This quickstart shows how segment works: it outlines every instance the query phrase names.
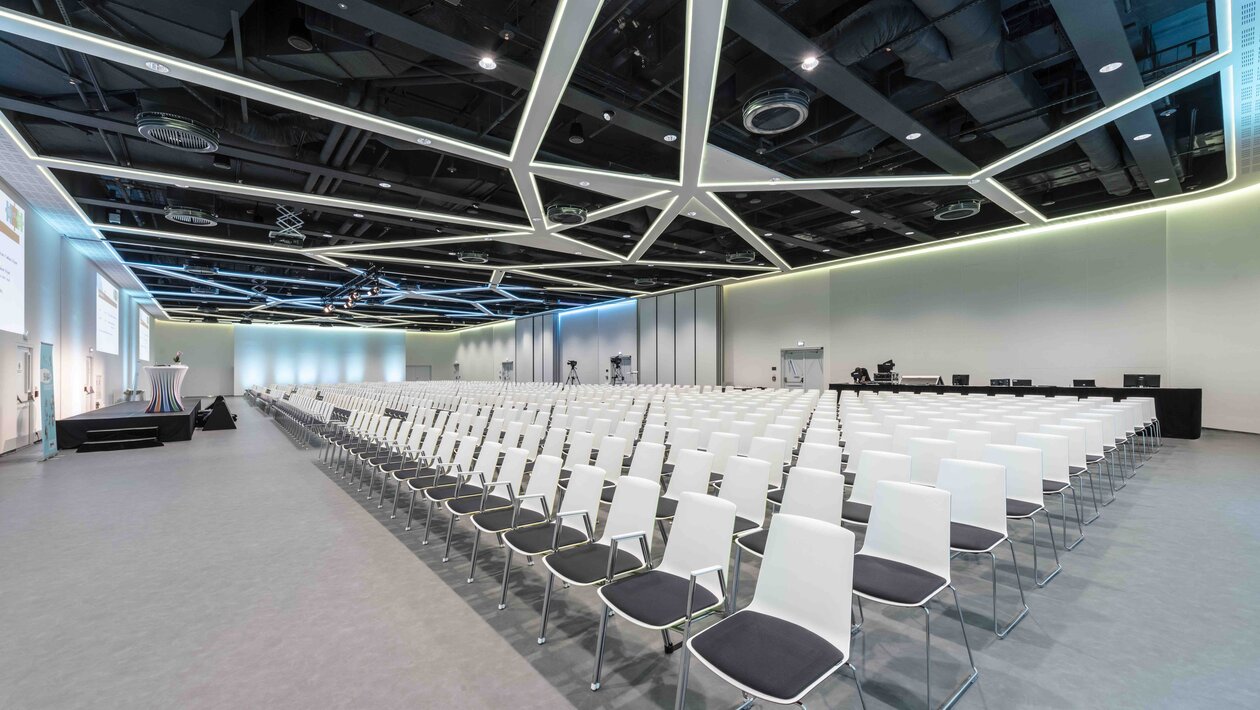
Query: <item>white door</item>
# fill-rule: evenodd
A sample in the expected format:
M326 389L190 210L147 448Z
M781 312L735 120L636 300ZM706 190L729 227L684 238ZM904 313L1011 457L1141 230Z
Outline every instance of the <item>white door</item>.
M798 348L796 349L785 349L781 351L781 361L782 387L789 389L810 389L821 390L826 388L823 370L823 348Z
M430 381L432 378L432 365L406 365L406 381Z
M27 346L18 346L17 361L18 369L16 387L17 394L15 424L16 433L15 446L20 448L31 443L35 426L34 383L32 372L33 360L32 349Z

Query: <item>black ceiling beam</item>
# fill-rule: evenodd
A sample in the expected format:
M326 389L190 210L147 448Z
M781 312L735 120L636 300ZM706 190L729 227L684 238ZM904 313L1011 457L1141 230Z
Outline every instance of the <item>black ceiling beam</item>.
M956 175L969 175L977 171L978 167L946 141L932 133L928 128L902 110L847 67L837 62L779 15L756 0L731 0L727 15L727 28L735 32L758 49L795 73L802 79L898 140L948 173ZM821 61L813 71L801 69L801 61L807 56L815 56ZM905 136L918 132L922 135L916 140L906 140Z
M1074 48L1104 105L1109 106L1120 102L1143 90L1145 86L1137 61L1129 44L1125 27L1114 2L1095 0L1051 0L1052 5L1067 36ZM1114 122L1143 175L1150 191L1158 198L1181 194L1181 184L1160 124L1152 106L1147 105L1118 118ZM1116 62L1123 63L1120 67L1108 73L1099 72L1100 67ZM1146 140L1133 140L1138 135L1148 135ZM1167 181L1156 184L1160 178Z
M496 58L496 68L490 73L478 68L478 60L490 49L476 47L417 22L408 17L368 0L299 0L304 4L318 9L375 32L418 48L464 67L483 72L495 79L527 91L531 91L534 81L535 71L510 59ZM682 142L666 143L661 138L667 133L677 133L675 129L638 115L618 112L616 123L618 127L652 139L658 143L678 150ZM560 100L561 104L602 121L602 112L610 106L606 99L570 85L565 90Z

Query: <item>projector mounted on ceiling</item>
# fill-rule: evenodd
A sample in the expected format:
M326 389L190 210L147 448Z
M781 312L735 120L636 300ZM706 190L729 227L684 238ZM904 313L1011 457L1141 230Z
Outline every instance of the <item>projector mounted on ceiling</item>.
M569 225L575 225L584 223L587 218L587 210L583 207L574 205L554 204L547 207L547 218L554 223Z
M763 92L755 96L743 106L743 125L750 132L763 135L772 135L787 132L802 124L808 118L810 101L808 94L800 89L792 88L780 88Z
M189 118L174 114L156 111L145 111L137 114L135 120L139 134L150 141L166 147L187 152L208 153L217 151L220 145L218 132L214 129Z
M214 213L198 208L169 205L165 208L164 219L180 224L197 227L212 227L218 224L217 217Z
M934 219L940 221L952 221L964 219L972 217L979 213L981 208L981 200L970 199L972 200L964 200L944 205L936 209L933 214Z

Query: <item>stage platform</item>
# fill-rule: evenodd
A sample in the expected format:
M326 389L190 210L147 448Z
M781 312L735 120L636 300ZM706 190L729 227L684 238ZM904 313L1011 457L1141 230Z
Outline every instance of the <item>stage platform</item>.
M201 398L183 398L182 402L183 412L150 414L145 412L148 402L126 402L95 410L56 421L58 448L63 450L76 449L87 440L89 432L94 431L148 427L156 427L158 441L165 442L186 441L191 439L195 428L196 415L201 409Z

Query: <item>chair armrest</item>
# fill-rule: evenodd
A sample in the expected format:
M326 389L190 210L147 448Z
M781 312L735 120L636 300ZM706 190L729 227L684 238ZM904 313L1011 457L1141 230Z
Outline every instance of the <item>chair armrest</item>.
M550 518L548 507L546 494L538 493L533 494L525 494L514 499L512 516L510 525L515 530L517 523L517 517L524 501L531 499L537 499L541 502L542 512L544 519Z
M484 509L486 502L491 490L500 487L507 486L507 498L514 501L514 496L511 482L505 481L499 482L497 481L482 485L481 502L480 508Z
M587 533L587 541L589 542L594 540L593 530L589 515L585 510L561 512L555 516L551 549L555 550L558 543L559 531L565 519L581 514Z
M689 584L685 611L686 615L686 626L684 632L685 636L684 644L689 637L691 624L694 617L692 612L695 589L699 578L703 575L717 573L724 606L733 607L734 601L727 599L723 565L714 565L709 567L691 571L689 575Z
M634 539L638 539L639 541L645 565L650 569L652 565L650 554L647 544L647 533L643 531L638 531L614 536L611 539L609 553L606 570L606 583L612 581L614 576L614 566L616 554L619 546L622 541Z

